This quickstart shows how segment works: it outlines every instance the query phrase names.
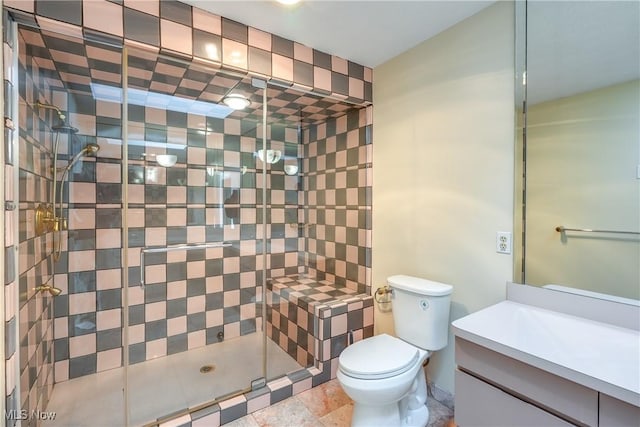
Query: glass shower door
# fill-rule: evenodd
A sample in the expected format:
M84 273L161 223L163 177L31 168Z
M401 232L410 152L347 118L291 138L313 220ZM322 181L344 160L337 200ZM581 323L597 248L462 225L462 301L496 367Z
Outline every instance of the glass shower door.
M122 81L121 76L122 53L121 48L55 31L60 27L34 28L21 24L17 29L14 51L16 86L16 149L13 154L19 200L19 210L15 212L19 247L18 292L11 293L16 299L17 340L14 396L19 407L30 414L34 411L53 412L58 425L81 425L99 418L106 424L119 425L123 423L122 379L121 264L120 214L121 210L120 155L121 102L104 102L93 90L101 85L121 94Z
M312 365L314 339L309 332L313 327L313 322L309 322L305 302L301 300L297 280L304 267L304 234L305 230L302 191L302 156L300 111L306 106L295 103L301 95L294 90L270 85L267 91L269 110L267 118L267 155L265 159L266 179L267 235L268 239L267 300L267 380L274 379Z
M128 282L126 332L129 423L136 425L205 405L222 397L248 390L264 376L264 362L262 316L262 232L259 201L256 193L257 153L261 145L262 89L253 86L250 78L225 73L151 52L128 49L126 102L127 116L126 147L127 179L125 187ZM249 104L243 109L233 109L222 102L224 97Z

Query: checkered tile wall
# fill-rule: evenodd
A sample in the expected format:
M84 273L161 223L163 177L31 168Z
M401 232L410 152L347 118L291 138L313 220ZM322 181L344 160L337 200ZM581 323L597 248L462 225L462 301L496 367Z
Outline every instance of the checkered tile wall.
M360 104L372 102L372 69L259 30L176 1L162 0L148 0L137 2L100 1L94 0L55 2L43 0L5 0L4 5L10 9L17 20L81 38L106 41L117 46L127 45L140 46L191 61L208 63L218 67L264 77L282 84Z
M7 273L5 279L6 305L5 309L7 362L7 409L45 410L52 391L53 383L53 305L50 295L36 292L37 286L53 284L53 272L50 254L52 234L35 235L34 209L41 203L50 202L50 189L52 177L50 153L52 141L45 131L51 113L44 111L39 115L26 107L39 98L46 100L50 91L40 72L38 64L26 52L24 40L18 39L13 26L7 21L8 31L5 35L5 80L5 98L11 101L16 90L20 100L17 115L5 106L5 116L13 119L4 123L8 125L5 134L5 189L7 200L17 205L19 209L6 212L6 228L5 255ZM15 167L18 171L19 203L14 190ZM16 53L16 46L19 53L17 75L15 69L11 69ZM13 264L17 252L19 256L17 272ZM19 139L19 154L15 149L16 133ZM18 218L19 230L14 227L16 214ZM6 420L11 426L16 420ZM18 129L11 123L19 123ZM19 252L14 251L19 244Z
M303 273L318 276L321 292L314 295L351 295L366 292L370 268L370 126L370 108L358 110L336 98L366 104L370 99L371 71L365 68L221 18L222 67L241 74L211 73L211 61L203 68L197 45L210 37L194 27L192 57L170 49L171 41L161 42L160 53L137 48L138 43L156 46L148 32L139 33L125 23L148 19L144 12L117 5L124 12L125 43L131 46L129 87L217 103L231 87L252 99L252 106L223 120L160 108L129 106L129 139L141 143L129 147L130 326L133 343L128 350L133 363L218 341L220 331L227 338L261 329L263 316L259 309L262 262L267 262L272 277L291 277ZM51 297L31 296L18 317L32 328L12 327L27 338L42 337L37 355L6 363L21 363L22 408L36 408L49 397L54 361L56 382L119 366L122 362L121 206L121 106L94 98L92 85L120 86L121 50L101 43L115 39L91 27L86 18L78 22L72 10L54 10L44 1L34 3L35 18L18 12L15 17L68 34L22 29L20 83L21 98L20 121L20 193L26 195L20 213L20 288L31 289L49 278L54 270L44 256L51 248L51 235L36 237L31 227L34 204L48 200L51 177L50 155L54 134L47 125L57 122L51 111L32 109L37 98L61 107L78 134L59 134L61 149L60 167L89 142L101 145L98 159L83 158L70 172L70 183L64 187L69 230L63 233L63 254L55 269L55 283L64 293L56 299L53 319ZM326 301L330 312L309 311L314 327L307 341L277 329L285 323L290 330L291 316L279 311L282 304L270 306L267 320L272 338L292 350L304 366L314 361L324 374L343 346L347 336L333 337L320 319L346 314L330 309L339 299ZM268 168L267 181L263 183L255 153L260 142L261 98L244 74L247 70L282 86L268 88L269 148L283 152L283 160ZM144 293L135 285L140 272L138 249L143 246L205 241L231 240L233 247L163 256L148 256L145 272L149 285ZM242 33L247 31L248 61L246 68L231 66L223 57L230 41L242 44ZM370 297L347 301L354 323L370 305ZM261 192L255 190L267 185L267 229L261 228ZM158 154L176 154L177 166L165 169L156 164ZM268 39L273 40L273 70L266 72L264 48ZM181 14L161 1L159 13L172 22ZM293 79L285 78L281 59L293 54ZM193 24L216 18L188 7ZM262 232L270 236L267 260L260 257ZM284 173L284 164L297 164L302 172L292 177ZM356 339L371 333L368 323L360 321ZM29 11L29 2L8 1L8 6ZM17 407L17 396L8 396L8 407ZM362 83L370 96L356 96ZM42 321L32 323L33 312L42 313ZM276 326L273 313L287 320ZM300 93L298 89L312 90L321 96ZM67 34L85 36L83 42ZM62 9L75 7L73 2L67 2ZM170 2L184 12L184 5ZM84 3L84 12L94 7Z
M304 150L303 168L305 172L303 183L305 200L304 205L305 222L309 225L305 229L305 244L308 270L309 274L321 280L328 280L339 286L345 286L360 293L370 294L371 252L372 118L372 107L350 111L345 115L308 128L303 132Z

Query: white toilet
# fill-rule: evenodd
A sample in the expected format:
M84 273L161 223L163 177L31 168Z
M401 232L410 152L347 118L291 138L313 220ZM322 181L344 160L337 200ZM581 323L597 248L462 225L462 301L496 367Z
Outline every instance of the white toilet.
M388 277L387 282L392 291L392 308L397 338L383 334L360 341L346 348L340 355L337 377L345 392L355 402L351 425L355 427L396 426L427 426L429 416L426 402L427 398L426 381L422 365L432 352L443 348L447 345L450 301L452 286L423 279L402 275Z

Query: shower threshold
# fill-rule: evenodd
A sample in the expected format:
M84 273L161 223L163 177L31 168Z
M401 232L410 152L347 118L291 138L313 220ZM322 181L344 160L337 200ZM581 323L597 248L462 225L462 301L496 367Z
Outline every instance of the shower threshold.
M252 350L262 347L262 333L254 333L203 347L131 365L129 369L130 424L135 426L149 423L161 417L203 404L225 395L249 388L252 380L262 377L262 361L259 352ZM124 426L124 368L118 368L58 383L54 386L52 397L46 410L56 412L55 420L46 422L48 427L67 426ZM269 338L267 344L267 376L273 378L301 369L300 365ZM204 373L199 372L202 366L216 366Z

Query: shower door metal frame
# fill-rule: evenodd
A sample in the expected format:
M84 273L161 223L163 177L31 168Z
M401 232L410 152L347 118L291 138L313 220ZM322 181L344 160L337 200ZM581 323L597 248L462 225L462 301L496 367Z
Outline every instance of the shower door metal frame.
M4 138L5 132L4 119L0 125L0 163L2 170L0 173L3 178L0 188L0 202L4 205L0 207L0 224L2 224L2 230L0 230L0 242L2 242L0 254L0 276L3 290L0 293L0 305L4 314L5 310L5 236L5 206L6 202L5 197L5 184L6 180L5 175L6 171L5 162L5 146L7 143ZM1 384L5 384L6 375L5 334L5 325L6 321L3 317L0 327L0 378L4 379ZM6 409L5 405L6 399L6 387L3 387L3 397L0 403L0 409L5 420L6 420ZM4 81L0 88L0 105L4 105L5 98L4 89ZM4 12L1 20L0 18L0 34L4 34ZM4 70L4 55L0 56L0 70ZM3 74L3 81L5 77Z
M6 172L5 161L5 150L7 146L12 145L13 185L13 202L11 206L7 205L4 180L0 185L0 219L3 229L0 233L1 250L0 275L0 282L3 288L0 297L0 306L4 312L7 303L5 295L5 269L6 263L4 245L7 231L13 233L14 259L13 267L16 297L13 302L16 322L15 339L14 346L16 353L16 361L13 374L15 379L15 398L18 402L17 410L22 410L21 394L22 390L20 378L20 333L19 324L20 302L18 297L19 291L19 248L20 244L19 233L19 174L20 164L19 135L19 94L15 83L18 83L18 23L12 19L3 8L0 22L0 34L8 33L13 45L13 55L10 67L14 76L13 89L10 100L12 113L11 120L13 127L11 134L12 140L5 140L6 116L2 120L0 134L2 141L0 149L0 165L3 169L2 174L3 178ZM12 375L6 369L6 356L5 351L6 337L5 322L3 318L0 330L0 353L1 357L0 361L2 378L6 379L7 374ZM5 230L5 211L13 211L13 225L11 230ZM3 74L0 89L0 103L3 107L7 104L4 81L5 76ZM2 414L6 422L6 389L3 389ZM0 60L2 75L7 67L4 56ZM22 421L18 418L15 425L20 426Z
M262 162L262 188L262 226L263 230L262 237L262 255L263 259L262 266L262 359L263 363L262 368L264 383L266 386L267 376L267 327L266 323L267 315L267 271L271 271L267 267L267 215L266 211L267 201L267 162ZM262 148L264 154L267 150L267 85L266 81L263 88L262 86L263 96L262 135Z
M123 406L125 426L130 426L130 411L129 368L130 364L129 355L129 275L128 270L129 266L128 257L129 240L128 235L128 207L129 201L128 170L129 166L128 161L128 126L129 122L128 105L128 47L124 45L122 51L122 68L121 72L122 80L122 157L123 159L121 171L122 175L122 217L121 229L122 237L122 274L123 304L122 346L123 358L123 396L124 404Z

